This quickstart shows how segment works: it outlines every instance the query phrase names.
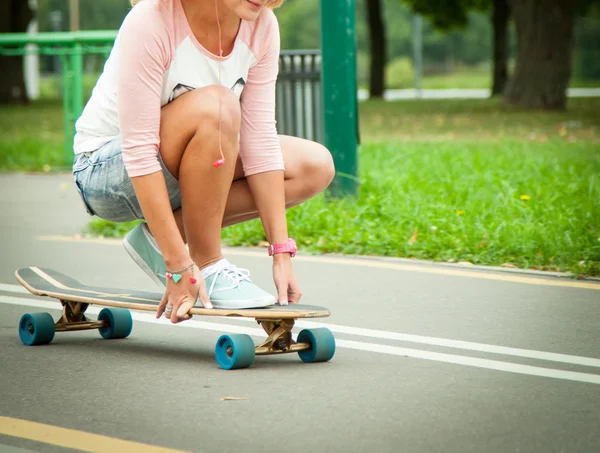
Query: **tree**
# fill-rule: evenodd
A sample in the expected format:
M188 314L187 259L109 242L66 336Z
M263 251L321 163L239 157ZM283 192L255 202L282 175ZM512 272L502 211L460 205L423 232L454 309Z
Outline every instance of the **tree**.
M464 28L468 21L468 11L473 10L486 11L492 9L491 18L493 29L493 72L492 95L502 94L508 78L508 24L510 16L507 0L448 0L444 1L432 0L403 0L415 12L427 17L437 29L445 31L458 28Z
M366 0L367 12L367 18L369 27L370 45L370 98L379 98L383 97L385 86L386 43L386 39L384 23L382 16L381 0Z
M567 93L571 70L574 24L576 13L584 11L587 6L597 0L505 0L516 26L517 38L517 56L515 69L504 90L504 102L527 108L564 109L566 105ZM502 79L506 70L506 42L502 43L506 38L505 30L508 19L508 12L501 0L449 0L442 2L431 0L403 0L415 10L429 17L437 27L444 29L463 24L468 10L489 8L493 1L493 16L494 26L499 28L495 33L496 38L495 53L494 87L496 92L501 91Z
M23 67L23 56L5 56L0 58L2 70L0 73L0 103L27 103L28 101L24 80ZM29 6L28 2L24 0L4 0L0 2L0 33L10 33L25 32L30 22L33 17L33 13Z
M515 71L506 88L504 100L507 104L513 104L530 108L553 109L562 109L566 108L567 91L571 70L575 4L573 0L508 0L515 21L517 36L517 55Z
M493 73L492 96L503 95L508 79L508 26L510 15L510 11L508 5L507 0L492 0L492 6L493 40Z

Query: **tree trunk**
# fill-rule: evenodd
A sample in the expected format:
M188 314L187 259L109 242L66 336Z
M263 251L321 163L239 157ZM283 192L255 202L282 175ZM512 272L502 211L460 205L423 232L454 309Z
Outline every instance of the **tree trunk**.
M492 11L493 39L493 77L492 96L503 94L505 88L508 80L508 23L510 15L510 11L508 5L507 0L493 0Z
M566 105L568 84L571 73L571 61L574 21L573 0L509 0L509 7L516 24L517 38L517 58L515 71L508 83L504 96L504 103L535 109L564 109Z
M370 70L370 98L379 98L383 97L385 86L385 67L386 53L385 30L382 17L381 4L381 0L366 0L367 4L367 14L370 38L370 57L371 61Z
M4 56L0 58L0 66L2 69L0 72L0 103L24 103L28 102L24 79L23 66L23 57L19 56ZM10 33L27 32L27 27L33 16L28 4L27 0L2 0L0 3L0 33Z

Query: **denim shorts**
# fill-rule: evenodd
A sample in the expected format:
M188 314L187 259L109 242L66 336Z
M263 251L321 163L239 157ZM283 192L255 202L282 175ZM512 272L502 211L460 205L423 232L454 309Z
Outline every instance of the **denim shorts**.
M115 138L92 153L82 153L77 155L73 167L74 181L88 214L97 216L108 221L121 222L144 219L142 211L132 184L124 165L122 156L121 139ZM158 157L165 180L171 205L173 212L181 207L181 199L178 180L169 173L159 153Z

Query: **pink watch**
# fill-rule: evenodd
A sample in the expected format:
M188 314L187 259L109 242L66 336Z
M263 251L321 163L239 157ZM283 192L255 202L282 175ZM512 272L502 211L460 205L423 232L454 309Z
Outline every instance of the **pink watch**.
M269 256L273 256L274 254L283 253L290 253L290 256L293 257L297 254L297 246L294 240L290 238L286 243L278 244L273 244L269 245L268 250Z

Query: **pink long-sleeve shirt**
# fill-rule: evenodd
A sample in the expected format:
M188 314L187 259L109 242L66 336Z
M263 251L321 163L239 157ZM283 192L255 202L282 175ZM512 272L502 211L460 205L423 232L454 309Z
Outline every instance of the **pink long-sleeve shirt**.
M121 137L124 163L130 177L141 176L162 170L157 156L160 143L159 131L161 107L189 90L219 84L219 58L205 49L194 37L179 0L143 0L130 11L119 30L114 46L90 99L77 123L74 144L75 153L92 152L117 137ZM283 170L284 166L275 124L275 89L280 48L279 29L275 14L266 8L255 22L242 21L232 52L221 61L221 84L231 89L240 99L242 116L239 151L246 175L275 170Z

